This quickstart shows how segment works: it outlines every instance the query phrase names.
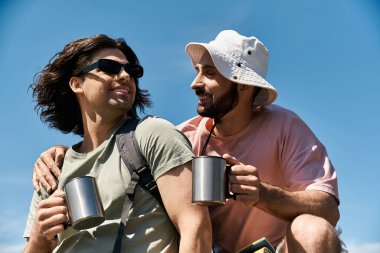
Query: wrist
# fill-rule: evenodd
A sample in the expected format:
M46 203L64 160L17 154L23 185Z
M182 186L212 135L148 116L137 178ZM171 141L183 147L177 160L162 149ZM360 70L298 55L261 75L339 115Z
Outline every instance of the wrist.
M255 206L266 212L271 212L276 203L276 202L280 197L275 187L267 183L260 182L259 196L259 200Z
M270 186L265 183L261 182L260 181L259 196L259 202L258 200L257 204L262 205L266 203L268 192L268 186Z
M29 238L27 246L25 252L31 253L36 252L40 253L45 252L52 252L56 245L56 241L53 240L49 240L44 237L39 235L36 235Z

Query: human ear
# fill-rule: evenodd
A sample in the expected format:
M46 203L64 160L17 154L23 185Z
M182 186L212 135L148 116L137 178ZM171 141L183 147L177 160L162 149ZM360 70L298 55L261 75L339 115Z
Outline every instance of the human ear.
M82 93L83 93L82 84L81 86L82 82L82 81L80 77L72 76L74 77L71 77L69 81L69 85L73 92L77 94Z
M252 93L253 94L254 87L250 85L248 85L238 84L238 87L239 93L244 94L248 94L250 97Z

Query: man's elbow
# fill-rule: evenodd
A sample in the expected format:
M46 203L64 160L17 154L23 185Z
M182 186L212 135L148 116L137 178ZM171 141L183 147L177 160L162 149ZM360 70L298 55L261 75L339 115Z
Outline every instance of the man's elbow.
M338 222L340 218L340 213L338 207L334 208L333 209L330 216L331 216L330 219L329 223L330 222L333 226L337 226L336 225Z
M196 215L188 215L182 223L181 229L184 233L189 232L194 234L195 235L199 235L201 234L207 237L212 235L211 234L211 223L207 208L203 208L206 209L201 211ZM190 220L189 217L193 217Z
M330 223L331 225L336 226L340 218L340 214L338 206L338 203L334 196L330 196L327 207L326 211L327 210L329 210L327 214L327 219Z

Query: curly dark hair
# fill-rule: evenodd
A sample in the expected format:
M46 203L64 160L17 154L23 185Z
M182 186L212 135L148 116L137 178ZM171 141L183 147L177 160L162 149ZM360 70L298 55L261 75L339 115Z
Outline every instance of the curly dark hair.
M86 66L90 64L94 55L100 50L107 48L115 48L122 51L130 63L139 64L139 60L133 51L122 38L113 39L103 34L100 34L92 37L82 38L71 42L64 47L62 51L53 56L49 62L41 72L37 73L30 87L33 92L33 97L36 102L35 109L40 115L41 122L48 123L49 126L57 129L64 133L74 133L83 136L84 132L80 108L75 94L71 89L69 85L69 81L72 76L80 75L80 71ZM137 113L137 106L140 110L140 112L144 112L145 107L151 107L152 103L150 99L150 95L148 91L139 88L137 78L135 78L136 88L136 95L134 103L128 115L134 118L138 118Z

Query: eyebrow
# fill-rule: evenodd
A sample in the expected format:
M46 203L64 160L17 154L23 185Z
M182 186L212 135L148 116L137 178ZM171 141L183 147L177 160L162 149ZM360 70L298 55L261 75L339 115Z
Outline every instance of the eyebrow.
M208 69L216 69L216 67L212 65L204 64L198 64L194 66L195 69L199 69L199 66L202 66L202 68L207 70Z

